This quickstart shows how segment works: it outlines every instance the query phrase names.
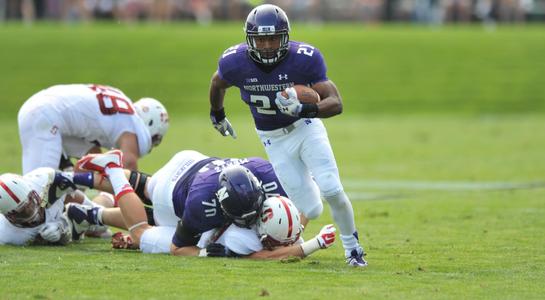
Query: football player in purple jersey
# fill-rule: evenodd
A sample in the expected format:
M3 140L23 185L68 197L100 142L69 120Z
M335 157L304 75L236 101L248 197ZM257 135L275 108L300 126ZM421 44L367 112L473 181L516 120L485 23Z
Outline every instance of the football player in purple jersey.
M299 221L299 213L289 199L281 197L285 195L270 164L261 158L223 159L208 157L198 152L188 150L179 152L164 166L152 176L122 168L122 154L118 149L104 154L89 154L77 163L81 169L100 172L75 174L72 183L113 193L120 208L103 208L72 204L67 209L67 215L70 220L75 239L92 225L108 225L128 229L130 236L115 234L111 243L117 248L139 248L145 253L170 253L180 256L249 256L253 258L284 258L290 256L305 257L318 250L330 247L335 239L335 228L331 225L325 226L315 238L291 247L298 239L302 228ZM258 230L271 241L278 241L279 249L264 249L258 237ZM146 216L144 203L153 205L153 217ZM268 201L267 210L262 211L262 203ZM259 219L261 230L255 229ZM276 199L276 206L270 203Z
M209 93L211 108L210 114L213 125L222 135L236 138L236 134L231 124L226 117L223 104L226 91L230 86L236 86L240 91L242 100L248 105L253 116L257 132L278 177L289 198L294 202L306 219L314 219L321 215L323 208L320 193L331 206L333 217L341 232L341 238L345 251L346 261L349 265L363 267L367 265L355 225L353 209L340 181L339 172L328 138L326 130L320 118L327 118L340 114L342 110L341 98L335 84L327 78L325 61L317 48L306 43L289 40L290 25L285 12L275 5L265 4L256 7L249 14L245 24L246 42L226 49L219 59L218 68L212 78ZM301 103L293 89L293 85L308 85L320 95L321 101L315 104ZM287 93L287 99L280 94L284 89Z

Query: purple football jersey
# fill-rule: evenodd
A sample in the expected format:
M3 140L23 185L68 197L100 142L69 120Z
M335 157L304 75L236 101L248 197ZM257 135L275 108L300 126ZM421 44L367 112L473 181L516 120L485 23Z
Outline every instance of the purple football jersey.
M228 159L216 159L211 161L203 167L192 171L194 176L192 183L183 191L177 188L173 192L173 199L176 215L182 219L182 223L191 231L197 233L202 233L211 229L219 227L225 224L226 220L222 212L219 202L216 198L215 194L219 187L218 179L220 172L228 166L237 165L241 165L249 169L256 177L261 182L267 197L278 195L287 196L274 172L271 164L262 158L254 157L252 158L238 159L234 158Z
M228 48L219 59L218 74L222 79L239 88L242 100L249 105L257 130L273 130L287 126L299 119L284 114L279 111L275 103L276 93L294 85L300 84L309 86L322 81L328 80L326 73L326 66L322 56L318 49L305 43L289 41L289 50L285 58L273 68L266 71L251 59L247 53L247 45L244 43Z

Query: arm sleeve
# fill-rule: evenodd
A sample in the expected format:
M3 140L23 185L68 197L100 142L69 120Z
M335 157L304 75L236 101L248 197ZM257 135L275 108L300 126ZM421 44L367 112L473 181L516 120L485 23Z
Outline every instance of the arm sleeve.
M182 221L179 221L175 230L175 232L172 238L172 243L177 247L193 246L197 244L200 238L201 234L191 229L186 226L184 226Z

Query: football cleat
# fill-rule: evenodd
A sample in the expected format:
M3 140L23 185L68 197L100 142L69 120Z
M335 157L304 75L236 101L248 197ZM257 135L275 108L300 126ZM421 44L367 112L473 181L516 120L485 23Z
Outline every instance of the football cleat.
M98 214L100 207L92 207L74 203L69 203L66 210L66 215L70 221L72 230L72 240L79 240L83 235L87 231L94 229L96 230L98 226L102 227L103 225L99 223L98 218Z
M349 266L358 267L366 267L368 264L364 258L364 253L363 248L359 247L351 251L350 255L346 257L346 262Z
M122 168L123 166L122 160L123 156L122 151L118 150L112 150L105 153L95 154L89 154L80 159L77 163L77 167L81 169L91 171L95 171L105 175L105 169L109 167L112 168Z

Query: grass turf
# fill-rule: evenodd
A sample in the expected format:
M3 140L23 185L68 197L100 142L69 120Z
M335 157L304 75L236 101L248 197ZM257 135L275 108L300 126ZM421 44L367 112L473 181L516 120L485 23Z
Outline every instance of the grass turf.
M425 190L360 186L366 182L543 182L545 134L544 107L544 32L541 27L501 27L492 33L477 27L460 27L439 29L334 25L318 28L296 25L292 37L310 42L323 50L330 69L330 76L339 86L344 97L345 114L325 121L347 191L351 195L362 242L367 249L370 266L364 270L347 268L343 263L343 252L340 243L303 261L289 262L183 258L111 250L107 241L90 239L65 247L21 247L0 246L0 298L52 299L65 298L131 298L244 299L266 296L272 299L387 298L540 298L545 291L543 285L545 264L543 187L519 190ZM14 23L0 26L0 86L2 106L0 119L0 158L2 172L20 172L16 116L19 105L34 92L53 83L80 82L108 83L123 89L132 97L150 95L166 102L173 123L163 145L141 160L141 170L152 173L180 149L196 149L208 154L228 157L265 156L247 111L235 90L228 91L227 110L240 139L221 138L208 122L207 84L221 50L243 39L239 24L207 27L186 24L171 26L130 26L120 25L76 26L45 24L29 28ZM304 237L309 238L332 219L327 209L323 216L310 224Z

